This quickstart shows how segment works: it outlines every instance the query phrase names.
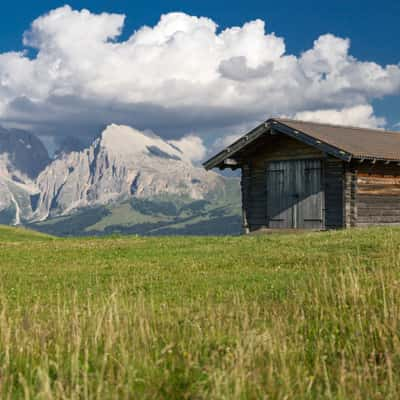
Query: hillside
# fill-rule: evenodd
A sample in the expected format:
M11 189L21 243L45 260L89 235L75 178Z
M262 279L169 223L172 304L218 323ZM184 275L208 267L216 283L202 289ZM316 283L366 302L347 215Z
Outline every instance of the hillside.
M0 228L0 248L2 259L0 266L0 353L9 355L3 359L0 398L127 398L160 399L205 398L253 399L262 397L296 399L343 398L360 399L371 398L394 399L400 396L400 379L395 372L400 367L399 352L400 266L398 254L400 246L400 229L379 228L321 233L236 237L177 237L147 238L132 236L54 239L18 229Z
M8 242L39 241L47 240L51 240L56 239L49 235L45 234L32 230L20 227L13 227L4 225L0 225L0 243Z

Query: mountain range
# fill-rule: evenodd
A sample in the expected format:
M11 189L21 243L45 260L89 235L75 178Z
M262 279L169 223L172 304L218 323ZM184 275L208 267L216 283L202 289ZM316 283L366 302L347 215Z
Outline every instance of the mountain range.
M80 150L65 150L57 152L51 160L45 147L38 137L25 131L0 128L0 223L14 225L25 225L37 230L63 236L70 235L100 235L114 233L134 233L144 235L183 234L236 234L240 232L240 204L239 183L237 178L228 178L194 165L179 147L151 133L144 133L130 127L112 124L107 127L91 145Z

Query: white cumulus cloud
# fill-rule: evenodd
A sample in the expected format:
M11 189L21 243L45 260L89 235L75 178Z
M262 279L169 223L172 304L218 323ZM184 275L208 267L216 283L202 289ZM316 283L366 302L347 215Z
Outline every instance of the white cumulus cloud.
M86 10L73 10L69 5L51 11L35 20L24 36L24 45L35 49L34 57L30 57L28 51L0 53L0 124L30 128L46 136L71 134L92 136L108 123L126 124L142 129L151 129L169 140L178 140L196 160L204 155L203 150L188 133L194 131L208 141L212 141L214 131L220 136L236 133L238 127L252 125L271 116L284 115L333 121L366 126L384 126L384 120L375 116L371 104L372 99L400 93L400 68L397 64L384 66L370 61L360 61L350 54L350 40L327 34L316 39L312 47L299 56L286 53L284 39L268 32L264 20L253 20L242 25L219 30L216 22L207 17L196 17L181 13L163 14L156 26L144 26L133 32L127 40L119 40L124 25L125 15L106 13L96 14Z
M221 150L230 145L240 138L243 134L229 134L216 139L216 140L213 145L213 150L216 152Z
M331 109L299 112L295 114L295 118L300 120L334 124L352 126L350 125L367 128L380 128L384 127L386 123L385 119L374 116L372 105L361 105L342 109Z
M172 140L168 142L176 147L183 153L184 157L188 159L193 162L197 162L202 160L206 157L207 150L202 139L198 136L192 134L185 136L178 140Z

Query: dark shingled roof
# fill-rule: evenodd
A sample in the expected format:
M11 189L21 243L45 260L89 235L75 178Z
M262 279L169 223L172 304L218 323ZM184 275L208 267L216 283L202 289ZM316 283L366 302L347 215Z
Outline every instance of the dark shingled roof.
M382 130L361 128L343 126L291 120L287 119L274 119L277 121L293 129L303 132L312 137L344 151L356 158L372 158L381 159L400 160L400 132L394 132Z
M400 132L335 125L302 121L280 118L274 118L268 120L251 131L203 164L208 169L220 166L228 159L234 159L235 154L249 145L272 128L280 132L319 148L329 154L342 158L349 162L351 158L362 159L370 159L396 161L400 161Z

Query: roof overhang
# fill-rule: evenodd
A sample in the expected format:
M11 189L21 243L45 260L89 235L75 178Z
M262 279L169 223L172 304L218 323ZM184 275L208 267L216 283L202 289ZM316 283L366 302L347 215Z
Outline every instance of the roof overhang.
M208 170L217 167L221 169L228 168L237 168L241 165L235 160L235 155L245 148L249 146L263 135L276 131L298 140L306 144L316 148L327 154L348 162L352 159L352 155L345 151L315 138L302 131L294 129L275 119L270 119L253 129L226 148L202 164Z

